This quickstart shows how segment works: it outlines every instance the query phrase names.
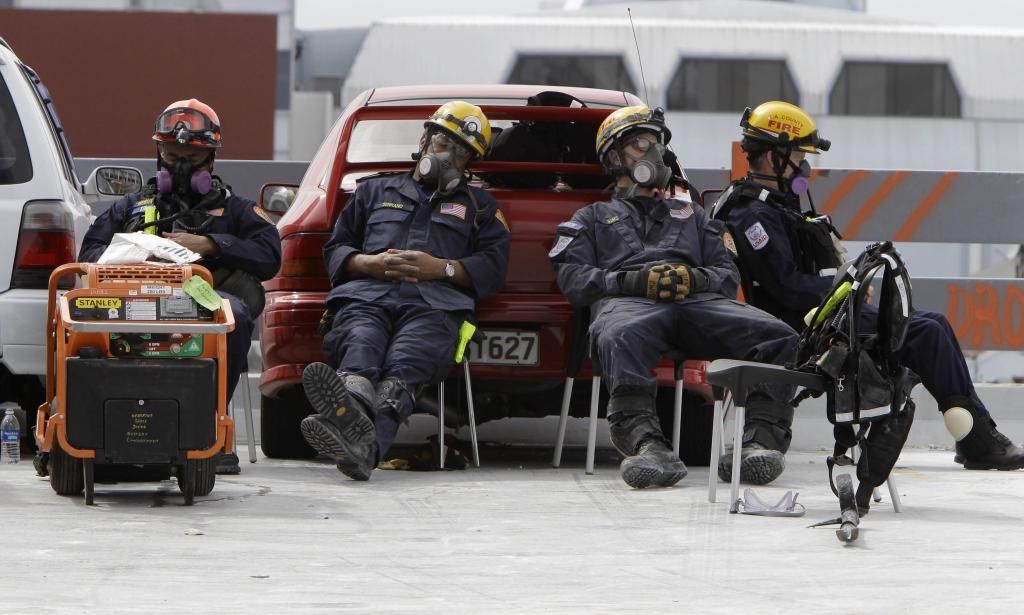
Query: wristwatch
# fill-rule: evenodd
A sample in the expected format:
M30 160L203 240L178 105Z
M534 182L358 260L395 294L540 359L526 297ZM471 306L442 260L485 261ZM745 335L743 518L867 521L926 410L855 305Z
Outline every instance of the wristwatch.
M454 278L456 271L454 264L450 261L447 261L444 268L444 272L446 279L451 280Z

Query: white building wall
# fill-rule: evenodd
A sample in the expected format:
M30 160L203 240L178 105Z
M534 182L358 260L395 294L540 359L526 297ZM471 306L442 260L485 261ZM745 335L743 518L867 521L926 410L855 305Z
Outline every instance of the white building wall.
M682 58L712 57L786 59L801 97L800 105L817 118L822 132L835 146L821 163L835 167L1024 171L1024 80L1009 77L1010 59L1024 57L1024 30L956 29L945 27L838 23L785 23L634 19L651 104L666 105L666 90ZM641 98L645 95L633 36L626 19L509 17L505 18L428 18L391 20L372 25L342 90L343 103L370 87L439 83L503 83L511 72L517 53L580 53L621 55ZM829 94L845 60L947 62L961 95L962 119L828 116ZM728 142L737 138L740 109L734 114L669 112L668 122L677 135L675 146L689 166L729 166ZM409 49L429 49L429 53L409 53Z

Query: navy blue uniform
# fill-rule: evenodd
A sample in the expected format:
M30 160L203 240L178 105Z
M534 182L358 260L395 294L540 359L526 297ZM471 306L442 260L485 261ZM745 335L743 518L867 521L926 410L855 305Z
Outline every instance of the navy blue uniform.
M798 336L790 327L758 309L734 300L740 278L718 228L710 224L703 209L682 201L651 198L618 199L594 203L577 211L570 221L559 225L557 240L549 255L556 268L558 284L572 305L591 308L591 331L610 394L639 394L654 396L658 384L651 370L665 354L673 350L693 359L735 358L780 364L792 360ZM708 279L708 289L692 294L680 302L658 302L646 298L621 295L624 274L657 263L684 264L703 273ZM764 419L776 424L775 416L791 416L792 387L766 386L760 390L772 400Z
M218 256L205 258L197 263L213 271L219 268L246 271L260 280L271 279L281 266L281 242L276 226L257 212L255 202L226 192L225 198L216 201L208 211L213 217L212 222L203 234L215 242L221 251ZM121 198L95 220L86 234L78 258L78 262L96 262L109 244L115 233L122 232L131 219L140 215L138 202L145 196L134 192ZM231 303L236 328L228 334L228 396L232 394L242 371L247 368L247 356L257 314L250 314L247 306L239 297L222 291L217 292Z
M799 247L782 213L775 206L755 198L742 198L726 210L726 222L732 233L744 270L753 283L753 296L747 299L754 305L777 316L798 330L805 328L803 319L806 313L817 306L832 287L833 275L829 271L825 277L814 271L804 271L799 263ZM969 398L984 412L984 407L978 397L954 332L943 314L915 309L911 314L907 337L899 356L901 363L920 376L922 383L938 402L942 410L962 403L962 398ZM860 326L863 333L874 333L877 326L877 308L868 304L863 308ZM761 194L764 199L785 207L799 209L798 199L765 189Z
M328 363L341 372L359 375L375 384L388 377L402 382L405 389L395 416L379 411L375 420L380 455L385 453L393 440L398 423L413 412L413 394L419 386L439 380L451 367L460 324L472 315L476 299L496 294L504 283L508 264L510 235L496 203L485 190L463 185L448 195L428 195L409 174L372 178L360 183L338 220L323 253L332 285L327 302L337 313L323 344ZM368 278L348 279L344 262L353 254L376 254L390 249L414 250L462 264L473 283L473 289L462 288L446 280L422 281L418 283L396 282Z

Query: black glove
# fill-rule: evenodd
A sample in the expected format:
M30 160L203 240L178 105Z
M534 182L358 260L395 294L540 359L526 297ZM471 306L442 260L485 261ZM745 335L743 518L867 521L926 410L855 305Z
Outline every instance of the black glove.
M661 264L646 267L639 271L632 271L626 272L621 285L622 294L630 296L638 296L664 302L681 301L694 292L706 290L707 284L707 276L702 272L681 264L672 265L668 264Z

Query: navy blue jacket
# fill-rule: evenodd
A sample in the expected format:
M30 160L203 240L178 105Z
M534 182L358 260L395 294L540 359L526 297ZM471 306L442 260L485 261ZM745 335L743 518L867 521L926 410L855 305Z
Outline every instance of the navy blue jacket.
M199 263L212 271L219 267L242 270L252 274L261 280L273 278L281 267L281 240L276 226L256 212L256 202L229 193L212 211L215 217L209 230L204 234L216 243L221 253L216 257L203 258ZM109 244L115 233L122 232L127 222L136 212L140 199L144 199L141 193L132 193L121 198L95 220L86 234L78 258L78 262L96 262Z
M473 283L473 289L463 289L446 280L437 280L414 283L399 283L405 297L410 292L418 292L420 298L433 308L448 311L473 310L476 299L497 294L503 285L507 272L510 244L509 231L495 201L485 190L463 184L450 195L428 197L409 173L372 178L360 183L338 219L331 237L323 251L333 289L328 296L328 302L347 299L375 301L396 287L396 282L368 278L348 279L343 264L352 253L375 254L391 249L418 250L436 257L461 262Z
M647 198L626 200L615 198L610 201L593 203L577 211L570 221L559 225L555 244L548 255L556 269L558 285L573 306L589 306L606 298L621 295L621 286L625 272L639 270L649 264L661 263L684 264L698 269L707 276L709 284L706 291L690 295L684 301L699 301L723 296L735 298L740 277L724 244L720 229L711 224L703 209L684 201ZM645 208L646 216L641 216L632 203ZM596 304L591 312L596 313L601 307Z
M778 317L799 332L805 327L803 318L809 310L816 307L832 287L834 275L821 276L818 272L803 271L799 263L799 244L781 212L774 206L756 198L742 198L729 208L724 219L732 234L745 273L753 284L753 296L746 298L747 302ZM799 211L799 202L780 193L766 189L760 192L761 197L778 205Z

